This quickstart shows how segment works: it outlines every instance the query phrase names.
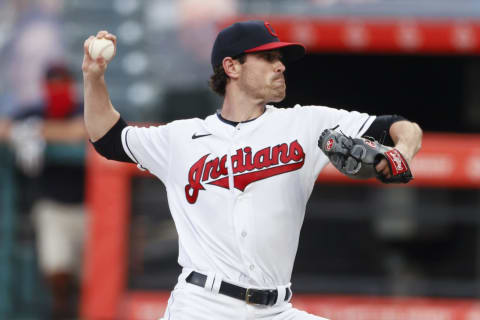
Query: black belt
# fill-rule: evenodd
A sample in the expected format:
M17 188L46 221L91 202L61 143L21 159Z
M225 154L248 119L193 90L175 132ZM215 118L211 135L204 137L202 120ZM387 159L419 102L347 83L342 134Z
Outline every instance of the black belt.
M276 289L268 290L264 290L249 288L245 288L234 285L227 282L222 281L220 286L219 293L241 300L245 301L246 303L263 305L272 306L276 303L278 295L278 291ZM202 287L205 287L207 276L197 272L193 271L186 277L186 282ZM284 301L288 301L291 295L291 290L287 287L285 296Z

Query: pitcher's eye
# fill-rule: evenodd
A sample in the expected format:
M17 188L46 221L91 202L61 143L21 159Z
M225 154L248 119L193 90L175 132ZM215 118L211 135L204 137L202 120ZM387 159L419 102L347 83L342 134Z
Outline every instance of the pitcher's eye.
M273 62L278 60L282 60L282 54L278 51L266 51L260 53L260 57L261 57L267 61L269 62Z

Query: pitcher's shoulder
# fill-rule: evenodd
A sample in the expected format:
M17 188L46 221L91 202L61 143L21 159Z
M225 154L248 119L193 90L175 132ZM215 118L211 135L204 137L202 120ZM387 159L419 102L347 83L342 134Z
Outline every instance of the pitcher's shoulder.
M205 121L204 119L196 118L187 118L189 119L185 119L175 120L167 124L172 130L197 129L195 128L203 127Z

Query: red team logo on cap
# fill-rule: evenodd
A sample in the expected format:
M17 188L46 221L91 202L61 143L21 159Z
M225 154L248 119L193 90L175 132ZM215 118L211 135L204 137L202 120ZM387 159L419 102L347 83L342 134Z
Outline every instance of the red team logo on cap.
M325 147L326 151L330 151L332 148L334 144L334 142L333 138L330 138L327 142Z
M275 31L274 31L272 26L271 26L269 22L264 22L265 26L271 35L275 37L279 37L278 36Z

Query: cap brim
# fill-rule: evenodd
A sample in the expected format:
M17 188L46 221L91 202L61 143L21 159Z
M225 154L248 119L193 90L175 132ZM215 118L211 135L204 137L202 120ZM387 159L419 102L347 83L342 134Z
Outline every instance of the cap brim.
M301 59L305 54L306 50L304 46L299 43L277 42L272 42L250 49L243 51L246 53L260 52L278 49L281 49L283 56L286 61L291 62Z

